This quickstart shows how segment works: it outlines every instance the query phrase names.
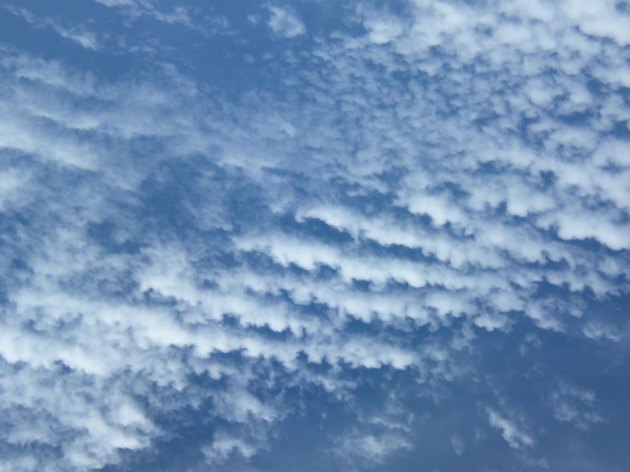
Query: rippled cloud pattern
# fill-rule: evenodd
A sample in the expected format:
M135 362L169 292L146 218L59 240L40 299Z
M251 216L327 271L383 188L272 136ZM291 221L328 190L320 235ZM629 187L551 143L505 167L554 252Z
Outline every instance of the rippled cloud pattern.
M0 471L216 471L220 472L441 471L626 471L630 460L630 283L630 2L613 0L402 0L330 1L1 0L0 19Z

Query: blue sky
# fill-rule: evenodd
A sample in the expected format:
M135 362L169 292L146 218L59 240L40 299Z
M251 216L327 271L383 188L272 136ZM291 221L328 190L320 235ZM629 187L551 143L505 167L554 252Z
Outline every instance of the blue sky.
M0 471L144 471L295 472L366 471L489 472L493 471L626 472L630 461L630 322L630 3L612 0L400 0L332 1L0 0Z

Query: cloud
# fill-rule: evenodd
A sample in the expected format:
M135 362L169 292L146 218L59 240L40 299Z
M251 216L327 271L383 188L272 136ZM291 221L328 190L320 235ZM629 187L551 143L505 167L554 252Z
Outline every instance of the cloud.
M412 448L412 444L399 432L391 431L386 431L374 434L368 434L356 431L345 434L342 438L338 438L339 446L335 452L341 457L343 462L352 470L360 470L366 467L373 467L386 461L392 454Z
M358 6L357 12L361 22L368 32L368 37L371 42L377 45L387 44L402 35L406 28L405 23L397 16L385 11L377 11L370 8Z
M517 354L549 377L556 377L551 339L622 349L623 323L597 315L599 309L627 297L629 185L627 81L625 15L611 1L588 7L577 3L412 1L393 7L344 5L332 14L320 4L308 7L337 18L306 31L302 6L267 5L269 27L276 36L302 39L276 48L251 25L229 16L220 41L203 28L208 17L223 18L220 6L163 8L157 1L100 0L79 24L93 24L93 34L38 11L15 10L32 29L48 28L84 47L79 58L56 44L49 50L18 43L0 48L0 154L0 260L3 276L0 286L0 443L9 470L86 470L144 459L188 427L208 432L192 445L207 468L254 463L266 454L277 457L290 423L308 412L334 467L374 467L417 450L418 413L452 400L462 411L473 399L488 405L478 381L485 356L498 363L494 346L504 342L506 359ZM609 416L595 408L596 388L561 387L531 400L544 405L551 421L574 424L585 432ZM488 423L523 456L542 446L532 431L543 431L547 417L530 416L525 427L507 401L485 411ZM456 427L442 422L436 430L450 454L466 457L473 448L463 417ZM541 339L534 349L517 351L521 339ZM105 40L122 37L139 50ZM434 398L436 403L418 405L418 397ZM333 426L319 419L337 417ZM375 408L379 394L388 400Z
M50 18L38 18L29 10L25 8L16 8L7 4L4 8L13 14L21 18L28 23L38 28L48 28L52 30L61 37L76 43L82 47L91 50L95 50L99 49L99 42L93 32L89 31L85 25L71 27L67 27Z
M271 15L267 22L272 31L279 36L290 38L304 35L306 33L306 29L302 21L299 19L294 11L288 7L282 7L273 5L269 5L267 8Z
M595 408L596 400L594 393L589 391L570 386L565 383L561 383L557 389L552 392L549 398L549 403L553 411L554 416L557 421L572 423L579 429L584 430L589 430L592 425L606 421L597 413Z
M462 455L465 451L465 445L461 437L457 435L455 435L451 437L451 441L454 452L458 455Z
M231 453L237 453L246 459L251 458L258 450L257 446L253 446L242 440L237 438L233 438L229 435L225 433L221 433L216 436L212 444L202 449L207 462L211 465L217 462L220 463L225 463Z
M606 339L614 341L621 341L625 334L625 332L619 330L614 327L609 325L602 321L590 321L584 325L583 330L584 335L592 339Z
M495 410L487 408L488 420L491 426L499 430L504 440L508 443L511 448L518 449L525 447L533 447L534 441L532 437L517 426L515 422L503 416Z

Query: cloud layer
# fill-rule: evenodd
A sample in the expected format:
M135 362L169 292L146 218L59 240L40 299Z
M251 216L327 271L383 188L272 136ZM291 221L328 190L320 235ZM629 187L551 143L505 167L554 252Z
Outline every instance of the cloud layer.
M444 470L463 470L470 463L482 470L619 470L629 457L617 438L625 432L627 401L613 394L627 384L630 217L628 10L621 2L425 1L345 3L241 4L238 12L223 1L211 6L143 0L98 0L79 11L53 11L45 2L7 3L0 13L5 29L0 42L0 263L2 267L0 340L0 470L410 470L418 460ZM615 451L606 457L601 445L607 441ZM567 445L546 440L562 433ZM298 433L313 446L294 444Z

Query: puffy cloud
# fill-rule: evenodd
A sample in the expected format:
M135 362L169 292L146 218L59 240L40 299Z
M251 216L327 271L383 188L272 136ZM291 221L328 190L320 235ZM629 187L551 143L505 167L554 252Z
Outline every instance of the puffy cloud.
M557 420L561 422L567 422L575 424L578 429L587 430L593 425L605 421L595 410L596 399L593 392L572 387L562 382L557 389L552 392L549 398L549 403Z
M288 7L269 5L268 9L271 16L268 20L268 27L276 34L288 38L292 38L306 34L306 29L302 21L298 17L294 11Z
M511 448L519 449L528 446L532 446L534 442L533 438L519 427L514 421L507 418L491 408L487 408L488 420L491 426L499 430L504 440L508 443Z
M381 434L375 435L360 433L349 434L344 436L341 442L338 454L342 456L344 462L350 463L352 468L359 467L355 470L360 470L361 466L370 466L381 463L387 459L387 457L397 451L411 448L411 445L402 435L390 432L386 432Z

